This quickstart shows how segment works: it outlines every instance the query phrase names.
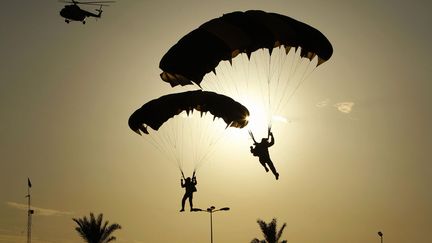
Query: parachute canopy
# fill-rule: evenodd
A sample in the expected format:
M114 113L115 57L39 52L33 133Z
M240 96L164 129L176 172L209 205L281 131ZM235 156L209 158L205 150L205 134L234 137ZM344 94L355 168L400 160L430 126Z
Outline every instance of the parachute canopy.
M244 12L234 12L225 14L221 17L213 19L205 23L182 38L173 46L169 50L162 58L159 66L163 71L161 74L161 78L172 86L193 84L192 82L199 85L205 75L212 71L214 72L216 67L221 61L226 60L230 61L240 53L246 53L249 58L253 51L264 48L268 49L270 54L274 48L283 46L287 54L292 46L297 50L300 46L301 50L300 56L312 60L316 55L318 58L317 66L323 63L329 59L333 53L333 49L331 44L325 36L318 30L306 24L286 16L279 14L266 12L258 10L251 10Z
M241 104L229 97L212 92L197 90L191 91L166 95L150 101L134 112L130 117L128 123L130 128L137 133L141 135L140 131L148 134L147 126L150 126L152 129L157 130L168 120L184 111L188 113L197 110L202 114L208 112L209 112L215 117L222 118L228 127L242 128L247 125L249 113L248 109Z

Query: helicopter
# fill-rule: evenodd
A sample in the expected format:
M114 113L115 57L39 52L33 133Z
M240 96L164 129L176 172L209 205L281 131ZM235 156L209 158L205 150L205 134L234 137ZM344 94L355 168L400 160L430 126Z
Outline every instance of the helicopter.
M90 17L100 18L103 11L102 10L102 6L110 6L105 3L112 3L116 1L100 1L82 2L74 0L70 0L72 1L59 1L62 2L67 3L71 3L70 5L66 5L60 12L60 15L65 18L65 23L69 23L72 21L79 21L83 23L84 24L86 23L85 18ZM93 13L82 9L78 6L79 4L84 5L96 5L100 6L100 8L94 10L98 12L97 13Z

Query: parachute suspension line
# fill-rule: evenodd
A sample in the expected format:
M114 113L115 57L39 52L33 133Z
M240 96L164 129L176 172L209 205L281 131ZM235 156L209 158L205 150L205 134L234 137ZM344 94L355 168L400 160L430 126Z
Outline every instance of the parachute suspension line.
M254 137L253 133L251 129L248 129L248 133L251 139L255 142L256 141Z
M244 98L248 97L247 92L249 84L249 78L250 68L248 60L249 60L246 54L240 54L234 58L230 61L223 61L218 64L217 68L213 74L213 72L209 74L204 77L204 82L201 83L204 90L211 90L216 92L222 94L232 97L239 101L243 100Z
M213 152L215 148L215 146L221 138L225 135L224 132L213 132L214 136L207 136L207 138L203 132L200 141L198 141L199 144L203 144L207 142L206 146L204 147L208 148L202 152L205 152L199 155L201 156L197 156L197 158L195 162L195 166L194 170L198 170L203 164L207 162L207 160L209 157ZM207 123L205 128L204 129L200 128L201 131L210 131L212 124L208 123Z
M187 171L193 167L195 171L203 165L213 150L218 140L226 134L219 131L222 129L226 129L226 124L217 118L217 121L214 121L210 113L203 113L201 117L200 111L192 110L185 118L186 112L179 114L178 118L171 119L159 129L157 138L163 142L159 142L163 146L154 146L157 148L166 156L171 155L176 163L180 171ZM215 122L218 129L215 130ZM187 162L187 168L185 167Z
M194 159L194 171L196 171L198 165L202 163L203 163L202 157L203 157L202 153L206 153L206 151L208 151L209 148L207 148L204 150L197 150L196 155ZM205 132L201 133L197 141L196 140L197 144L201 144L202 143L204 144L210 140L212 139L209 137L206 138L204 134L206 133L203 133ZM208 131L209 129L208 127L202 130L203 131Z
M259 99L261 100L261 104L267 105L268 103L267 99L268 99L267 93L266 90L266 86L263 82L262 73L265 70L261 70L265 68L264 65L267 63L262 59L266 59L265 58L261 49L259 50L254 52L254 55L250 57L254 59L253 64L255 65L254 69L256 70L256 77L254 77L258 80L256 82L258 85ZM265 82L267 82L267 78L264 78ZM261 60L263 63L258 62Z
M278 52L279 60L278 64L280 65L277 67L278 71L277 70L278 73L275 88L275 94L276 92L278 97L275 99L275 103L277 103L277 104L283 99L284 95L285 94L279 91L284 90L285 90L285 86L288 86L289 84L281 82L284 69L285 66L288 59L288 54L290 53L285 53L285 48L281 49L283 48L279 47L279 52ZM278 108L277 105L273 112L276 113L280 110Z
M172 140L167 135L167 133L162 132L158 132L159 134L159 136L151 136L152 139L157 143L160 148L161 152L171 161L169 162L177 161L177 157L176 159L175 154L173 151L172 147L170 147L170 144L172 144Z
M203 85L209 86L211 90L214 90L219 93L218 91L220 90L221 86L219 78L219 76L215 74L217 73L212 73L209 75L205 75L204 78L209 80L207 81L209 82L204 82ZM204 86L203 89L205 89Z
M268 119L268 123L271 123L272 115L273 115L271 109L271 98L272 100L271 91L271 82L272 74L271 70L272 62L272 56L269 50L268 70L267 79L267 96L268 100L267 105L268 105L267 109L269 112L268 116L270 116L266 119Z
M236 76L232 81L232 82L236 87L236 97L240 99L237 101L241 102L248 99L250 91L250 71L251 73L250 60L246 53L245 55L244 53L239 55L236 59L234 63L234 65L236 68L235 72Z
M281 107L288 103L289 102L284 102L284 100L290 100L289 96L290 97L292 96L292 92L288 92L290 86L297 72L297 69L299 65L300 62L301 64L301 58L299 54L296 54L301 50L297 50L293 53L293 57L291 59L291 64L289 64L289 70L287 74L285 85L283 89L283 98L279 100L279 102L276 106L275 110L278 111L282 108Z
M154 136L152 132L149 132L149 134L144 136L149 136L149 139L145 139L153 146L171 162L172 162L176 161L178 165L179 158L175 155L175 149L173 149L176 143L174 141L168 134L167 132L159 131L158 136ZM165 127L164 129L169 129L169 125L168 128Z
M291 79L293 75L294 72L295 74L294 67L295 66L294 64L297 56L296 55L296 51L293 52L289 52L286 56L285 58L288 59L290 54L292 54L292 57L289 64L288 63L287 71L288 69L287 73L286 78L283 78L283 76L281 74L279 78L282 80L286 80L281 82L283 84L281 88L283 90L282 93L283 94L281 98L275 108L275 111L279 111L280 110L283 103L284 98L286 97L291 83Z
M177 137L176 141L179 141L177 154L179 155L178 162L179 167L184 171L186 163L190 164L195 165L200 152L203 146L198 146L200 145L199 140L200 140L199 136L202 136L203 132L195 132L198 131L205 131L196 126L201 124L197 120L201 119L197 115L194 110L193 110L188 113L184 114L188 116L180 117L179 124L178 133L176 133Z
M234 84L235 97L240 97L241 95L240 87L241 88L243 87L240 85L236 85L237 82L238 84L238 79L242 78L241 77L239 74L240 72L241 66L236 63L242 59L238 60L231 59L230 62L230 67L232 71L227 73L231 74L230 75L230 79L231 78L229 81L230 84ZM241 81L243 81L242 79Z
M214 145L218 142L215 142L215 143L211 145L207 151L199 158L195 164L194 170L197 170L201 168L204 163L208 162L208 159L212 153L213 153L215 148Z
M229 75L229 80L228 84L234 84L233 87L233 92L235 93L235 97L239 97L241 92L239 88L241 87L240 85L236 85L236 82L239 77L238 76L237 70L236 65L237 67L236 63L232 62L234 61L232 60L231 59L230 66L226 68L232 69L231 70L226 70L227 75ZM226 66L228 66L227 64Z
M214 72L211 72L205 75L203 79L204 82L201 82L201 88L204 90L209 89L219 93L220 87L221 86L219 78L220 77L216 74L219 73L215 68Z
M266 60L268 58L267 57L263 48L262 50L260 50L261 59L263 63L262 64L261 69L257 68L261 71L258 75L260 78L261 80L261 75L263 76L262 79L263 81L264 79L262 93L263 100L263 104L264 104L268 107L265 107L268 112L269 110L269 96L268 89L269 85L268 76L268 69L267 65L270 63ZM266 115L269 116L269 114Z
M195 166L198 155L196 154L200 153L197 151L201 148L197 147L198 143L197 140L198 140L197 136L193 136L193 132L191 131L192 129L188 131L189 133L184 136L190 138L190 145L193 145L191 146L197 149L188 150L192 152L192 164ZM191 122L194 122L190 125L192 125L199 131L203 131L195 126L195 117L193 117L197 114L193 114L194 111L188 114L191 116ZM199 136L202 134L195 134Z
M201 161L202 153L206 151L208 149L207 145L211 139L211 136L205 136L207 135L211 135L211 131L209 122L204 122L196 121L195 125L194 126L198 131L202 131L203 132L196 134L199 136L191 136L194 134L190 134L190 137L196 139L192 145L199 149L194 150L196 151L194 158L193 165L194 163L194 170L196 170L196 168L197 164L201 163ZM204 119L207 117L202 117L206 115L204 114L199 114L200 116L199 120L200 119ZM201 148L206 148L205 150ZM206 132L209 131L209 133Z
M216 76L218 80L217 80L219 88L220 86L218 93L220 93L224 90L227 90L227 85L229 84L228 79L229 81L229 77L227 77L227 72L228 68L227 67L227 63L223 62L223 63L221 62L219 66L218 64L219 69L221 69Z
M244 93L239 91L238 97L241 99L239 101L241 102L247 98L250 91L250 64L249 59L246 54L240 54L239 57L239 68L241 68L243 74L239 75L238 79L241 81L239 83L238 81L239 87L244 89ZM234 80L235 83L239 80Z
M283 98L285 94L281 91L285 89L286 83L281 82L284 69L283 69L286 64L287 58L288 60L288 55L286 54L285 49L280 46L273 49L269 59L268 92L268 98L269 106L268 104L269 116L269 126L271 127L273 115L277 114L280 110L275 108L275 104L278 104Z
M160 153L164 155L169 159L171 159L169 160L173 159L166 155L168 155L169 154L167 150L163 145L162 147L162 143L158 142L151 134L150 132L148 135L150 138L149 140L148 138L148 142L154 147L158 150L159 150Z
M179 162L180 166L184 169L185 168L184 166L187 161L184 161L187 159L185 155L187 150L186 145L184 138L186 138L190 135L186 133L188 132L187 122L184 122L185 119L187 119L187 117L181 117L182 120L179 120L180 129L180 133L176 134L176 141L178 141L177 146L179 158Z
M240 99L239 100L240 102L247 98L250 91L249 88L249 77L250 69L248 61L247 55L241 53L238 57L238 63L236 72L238 76L237 75L237 80L233 80L233 82L237 82L238 84L238 94L237 94ZM245 91L241 92L242 88Z
M221 61L215 70L214 74L213 72L208 75L204 75L205 82L202 82L203 88L205 90L212 90L216 92L221 94L225 94L229 96L230 96L234 95L230 93L234 89L230 89L230 85L234 82L230 82L233 80L232 76L232 72L230 72L230 69L232 69L232 66L227 66L230 65L228 61Z
M184 175L184 173L182 169L181 168L180 166L179 169L181 173L183 179L186 179Z
M188 119L180 115L179 119L171 119L170 123L167 124L167 128L165 132L161 135L167 142L167 147L171 149L172 154L174 157L178 167L182 169L184 168L186 146L185 137L188 137L186 133L187 129L187 122L183 119Z
M173 131L176 137L175 141L178 141L176 154L178 155L178 166L184 171L186 162L189 164L195 164L197 160L201 148L200 145L198 136L202 136L202 133L197 133L194 131L204 131L197 127L200 123L196 121L201 119L197 117L196 111L192 110L179 118L179 124L178 128L176 128L178 132ZM189 159L191 161L185 161Z
M299 88L302 83L306 80L306 73L308 72L306 72L308 69L310 65L310 61L308 61L308 64L305 72L303 72L302 76L295 89L294 89L289 97L288 101L286 102L289 102L292 97L296 92ZM307 76L309 76L308 74Z
M166 124L166 130L163 130L160 136L163 141L165 141L164 144L170 151L178 167L181 168L181 158L178 154L179 149L178 147L179 145L177 137L177 132L176 134L175 130L178 125L176 121L172 119L171 123ZM172 134L171 136L169 135Z
M295 76L296 70L297 69L295 64L298 57L296 53L296 49L294 49L290 48L290 50L287 54L285 51L282 55L284 57L284 61L281 65L281 75L280 73L279 78L281 85L281 89L279 90L282 90L278 105L277 104L274 111L279 112L284 109L286 103L282 102L286 99L292 86L293 80Z
M311 64L311 60L310 62L309 59L305 58L301 58L300 62L302 62L306 60L308 62L307 66L305 70L302 74L301 77L298 82L296 86L289 95L286 101L285 100L285 104L289 103L291 99L297 91L302 84L303 84L307 77L311 76L310 75L316 67L312 69L312 71L308 73L309 72L307 72Z
M247 96L245 95L251 91L249 91L250 87L250 70L249 59L246 57L248 56L243 54L240 56L242 63L241 61L241 66L244 73L242 76L241 74L239 78L243 78L244 86L246 90L246 94L242 94L245 96ZM242 100L246 98L241 96Z
M262 79L266 81L264 91L262 91L267 93L263 95L264 103L266 106L267 115L266 119L268 124L270 123L273 115L273 112L271 108L272 107L272 103L271 101L273 98L271 87L272 71L271 73L272 59L272 55L271 55L269 50L263 49L262 49L261 53L261 57L263 61L262 67L263 69L263 73L266 72L266 75Z

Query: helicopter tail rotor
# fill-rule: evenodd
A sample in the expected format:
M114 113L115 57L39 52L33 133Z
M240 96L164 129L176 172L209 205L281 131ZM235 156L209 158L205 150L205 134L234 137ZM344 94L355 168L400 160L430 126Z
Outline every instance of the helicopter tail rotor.
M101 17L103 11L102 8L103 4L102 6L101 4L99 9L96 9L94 10L98 12L98 17Z

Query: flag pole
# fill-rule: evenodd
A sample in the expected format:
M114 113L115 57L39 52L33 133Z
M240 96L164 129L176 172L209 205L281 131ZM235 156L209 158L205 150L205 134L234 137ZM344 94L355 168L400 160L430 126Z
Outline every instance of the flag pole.
M27 243L31 243L31 229L32 215L34 212L31 208L31 198L30 189L32 185L30 180L28 177L28 193L26 197L28 198L28 214L27 231Z

